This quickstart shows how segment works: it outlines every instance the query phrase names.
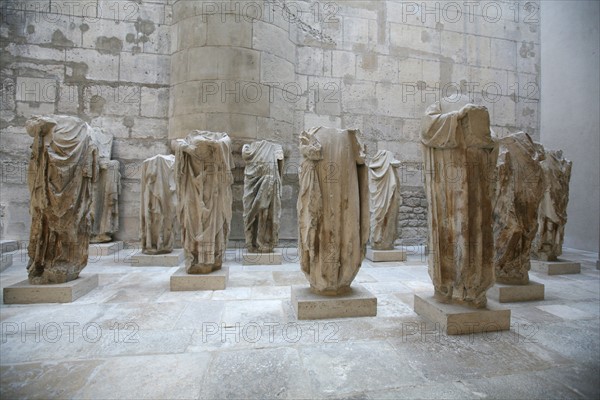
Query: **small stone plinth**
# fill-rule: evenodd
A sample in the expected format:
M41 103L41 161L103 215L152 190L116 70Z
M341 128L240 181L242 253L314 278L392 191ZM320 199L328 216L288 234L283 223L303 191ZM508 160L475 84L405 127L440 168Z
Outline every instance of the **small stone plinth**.
M377 316L377 298L370 292L360 285L354 285L348 293L336 296L330 296L318 295L311 292L309 287L303 286L293 286L291 293L291 301L298 320L323 319L338 318Z
M436 328L448 335L454 335L510 330L510 319L511 311L503 309L493 309L489 306L482 309L476 309L454 304L446 304L438 302L432 295L423 295L415 294L414 299L414 311L422 317L436 324Z
M0 253L5 253L12 252L18 250L18 242L15 240L0 240Z
M375 250L367 247L366 258L369 260L375 262L387 262L402 261L406 261L406 251L400 249L386 250Z
M114 241L116 242L100 243L90 243L89 248L89 257L95 257L111 255L124 249L124 245L122 241Z
M275 251L268 253L258 253L244 252L242 264L245 265L282 265L282 256L281 252Z
M88 275L81 274L78 279L65 283L41 285L32 285L26 280L4 288L3 295L4 304L24 304L47 303L70 303L89 292L98 286L98 274Z
M13 257L12 253L0 253L0 272L11 266L13 262Z
M127 261L131 266L148 267L152 267L156 266L161 267L171 267L180 265L184 259L184 254L182 249L177 249L170 252L172 253L151 255L140 253L136 254L130 257Z
M500 303L519 302L529 301L544 300L545 286L537 282L531 281L525 285L510 285L497 283L487 291L487 296L492 299Z
M580 263L566 260L551 261L531 260L531 271L537 272L549 275L578 274L581 272L581 268Z
M229 275L229 268L223 267L219 270L212 272L209 274L188 274L186 271L185 266L181 266L170 278L170 291L191 291L214 290L224 290L226 287Z

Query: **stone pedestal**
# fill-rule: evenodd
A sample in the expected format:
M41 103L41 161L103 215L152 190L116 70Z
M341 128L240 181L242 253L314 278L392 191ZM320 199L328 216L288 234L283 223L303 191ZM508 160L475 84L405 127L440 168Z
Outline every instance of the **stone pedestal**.
M303 286L293 286L291 293L291 301L297 317L300 320L339 318L356 317L377 316L377 298L370 292L360 285L354 285L348 293L336 296L328 296L318 295L311 292L309 287Z
M406 261L406 251L396 248L392 250L375 250L367 247L366 258L369 260L375 262L385 262L402 261Z
M170 291L191 291L214 290L225 290L229 276L229 267L223 267L219 270L212 272L209 274L188 274L186 271L185 266L181 266L170 278Z
M18 250L18 242L14 240L0 240L0 253L5 253L12 252Z
M501 303L531 301L544 300L545 285L532 281L531 281L526 285L509 285L497 283L487 291L487 297Z
M581 273L581 268L580 263L566 260L551 261L531 260L531 271L542 273L549 275L577 274Z
M91 275L81 274L78 279L65 283L57 284L35 285L31 285L28 280L25 280L5 288L3 292L3 299L5 304L23 304L46 303L70 303L89 292L98 286L98 274Z
M0 272L11 266L13 261L13 257L12 253L0 253Z
M282 265L282 255L280 251L275 251L270 253L256 253L244 252L242 256L242 265Z
M115 242L101 243L90 243L89 248L89 257L92 258L103 256L111 255L120 251L124 249L124 245L122 241L113 241Z
M147 267L152 267L156 266L163 267L171 267L180 265L184 259L184 254L182 249L176 249L170 253L164 254L150 255L141 253L131 256L127 262L132 266Z
M440 303L431 295L423 295L415 294L414 299L414 311L422 317L436 324L436 328L448 335L454 335L510 330L510 317L511 311L507 309L495 309L488 305L486 308L479 309L453 304L446 304Z

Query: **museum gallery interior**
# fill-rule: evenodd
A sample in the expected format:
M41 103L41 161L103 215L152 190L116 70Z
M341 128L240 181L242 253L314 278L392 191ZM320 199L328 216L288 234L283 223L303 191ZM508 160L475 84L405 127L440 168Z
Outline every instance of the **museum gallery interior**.
M600 2L579 0L386 1L246 0L9 0L1 2L0 217L2 303L0 307L0 398L5 399L365 399L600 398L600 350Z

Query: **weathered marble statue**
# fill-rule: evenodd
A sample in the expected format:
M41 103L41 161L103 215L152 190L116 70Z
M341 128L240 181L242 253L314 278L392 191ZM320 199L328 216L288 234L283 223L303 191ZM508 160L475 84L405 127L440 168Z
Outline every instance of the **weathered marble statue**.
M31 197L30 208L32 219L28 252L29 258L28 271L30 284L41 284L64 283L78 278L80 272L87 264L91 225L90 209L92 180L96 178L98 172L97 149L92 137L92 129L88 124L76 117L62 116L41 117L37 116L26 121L26 130L33 138L32 153L29 165L28 182Z
M400 165L400 161L395 159L392 152L385 150L379 150L373 158L369 166L370 174L370 181L369 185L371 205L371 235L370 244L373 249L378 250L390 250L394 249L394 244L397 234L397 224L400 202L400 184L396 170Z
M532 256L537 259L545 261L556 261L562 253L562 247L564 235L564 230L567 220L567 208L569 197L569 186L572 166L572 162L563 158L562 151L546 151L546 158L541 164L544 172L545 190L538 212L538 229L536 237L532 246Z
M109 134L105 134L98 128L93 128L92 135L94 141L98 149L99 163L99 174L97 179L92 185L92 203L91 207L92 223L92 236L90 240L91 243L99 243L110 242L119 228L119 222L118 201L120 190L120 182L121 178L119 161L115 160L111 160L112 150L113 136Z
M175 155L158 155L145 160L142 165L140 213L140 225L142 252L149 255L170 253L173 249L175 237L175 225L177 217L177 202L175 176Z
M232 212L232 189L233 178L231 170L235 167L231 153L231 141L228 134L202 131L194 131L185 138L175 141L173 145L176 156L176 183L178 203L178 215L181 226L182 243L186 261L186 271L190 274L206 274L221 268L229 235Z
M494 264L497 283L524 285L529 284L530 257L531 245L537 231L538 219L538 208L544 192L544 180L543 171L540 163L544 158L544 153L542 149L535 145L527 133L521 132L499 139L499 156L497 166L498 179L496 188L494 210Z
M303 159L300 170L299 195L297 205L299 229L299 251L301 268L310 282L311 291L318 294L335 295L349 291L350 285L358 272L365 255L369 231L369 211L368 174L365 162L365 149L357 137L359 130L342 130L320 127L311 129L300 134L300 149Z
M445 98L429 106L422 120L422 138L426 177L426 191L428 202L429 248L429 272L434 285L436 300L443 302L463 304L475 307L484 307L487 301L485 292L494 284L493 257L492 199L495 183L495 169L497 157L497 145L492 138L488 111L485 107L470 104L465 96L449 99Z
M243 200L244 210L243 214L246 246L250 252L272 252L278 242L279 226L281 211L281 177L283 173L283 164L284 156L283 149L280 145L263 140L244 145L242 151L242 157L246 163L245 169L244 192Z

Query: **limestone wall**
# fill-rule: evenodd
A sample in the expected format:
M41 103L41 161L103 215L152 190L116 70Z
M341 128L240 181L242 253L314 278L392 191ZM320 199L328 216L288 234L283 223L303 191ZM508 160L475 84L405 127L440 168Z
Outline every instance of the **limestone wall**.
M277 141L283 144L287 156L283 195L282 240L296 238L295 205L297 196L298 132L316 125L360 128L371 156L379 149L391 150L403 163L401 170L403 202L400 218L399 237L422 242L426 234L423 183L419 137L420 118L427 105L460 89L473 95L474 101L488 106L497 135L524 129L539 138L539 2L507 1L456 2L360 1L317 2L310 0L233 1L143 0L10 1L3 1L0 31L2 96L0 154L2 164L1 203L6 205L5 222L6 238L27 239L29 224L26 170L31 140L24 131L24 122L30 114L59 113L76 115L116 136L112 157L121 161L123 180L120 239L135 241L138 235L140 161L158 153L169 153L169 139L183 136L191 129L226 131L233 137L236 161L232 239L242 238L241 220L242 164L239 155L243 144L260 137Z

